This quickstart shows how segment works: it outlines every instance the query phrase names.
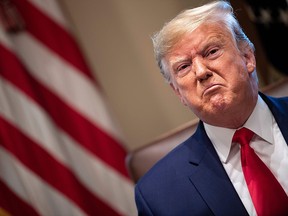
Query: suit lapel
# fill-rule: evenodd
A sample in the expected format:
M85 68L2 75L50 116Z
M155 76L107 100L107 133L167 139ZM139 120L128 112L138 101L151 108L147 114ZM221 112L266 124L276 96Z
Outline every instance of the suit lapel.
M216 152L204 129L203 123L200 122L197 130L193 138L194 145L189 146L191 149L190 162L194 169L193 175L189 177L192 183L197 189L207 204L215 215L248 215L248 214L238 195L233 186Z

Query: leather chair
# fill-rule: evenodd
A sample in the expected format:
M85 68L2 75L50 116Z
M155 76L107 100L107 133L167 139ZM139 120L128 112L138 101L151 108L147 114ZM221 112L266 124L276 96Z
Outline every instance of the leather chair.
M144 146L129 153L126 158L126 166L128 170L129 174L131 178L135 183L159 160L163 157L176 146L184 141L193 134L196 128L198 123L198 119L195 119L175 129L164 134L150 143ZM288 96L288 78L284 78L279 81L264 88L261 91L268 95L277 97L284 96Z

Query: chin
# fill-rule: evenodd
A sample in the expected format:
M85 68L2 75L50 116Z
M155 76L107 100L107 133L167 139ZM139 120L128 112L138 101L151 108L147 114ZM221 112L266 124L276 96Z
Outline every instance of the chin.
M230 97L226 97L222 95L218 94L216 95L215 95L211 97L209 102L208 102L210 105L212 110L215 110L216 112L223 111L232 106L233 102L233 99Z

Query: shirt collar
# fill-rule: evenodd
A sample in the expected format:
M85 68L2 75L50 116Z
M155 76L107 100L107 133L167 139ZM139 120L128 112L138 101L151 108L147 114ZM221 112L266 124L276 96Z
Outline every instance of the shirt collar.
M273 140L273 136L272 125L273 119L272 114L263 99L258 95L258 99L255 107L252 113L246 122L243 126L251 130L260 137L265 140L272 145ZM206 123L204 123L205 130L208 136L215 148L222 162L226 163L231 149L232 143L232 139L236 129L232 129L220 127L213 126Z
M266 141L271 144L273 143L273 126L272 128L273 122L273 116L267 105L259 95L258 98L256 106L253 111L251 115L246 122L243 127L245 127L249 129Z

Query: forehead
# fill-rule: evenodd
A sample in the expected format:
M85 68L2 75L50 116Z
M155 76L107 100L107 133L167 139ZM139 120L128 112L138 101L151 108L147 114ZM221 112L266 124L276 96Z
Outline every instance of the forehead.
M211 23L209 24L203 24L201 25L192 32L184 34L175 44L170 50L168 53L167 57L171 56L172 55L174 56L181 53L182 54L186 52L184 51L190 52L194 50L195 52L205 48L207 45L215 43L226 43L231 42L233 41L231 33L219 23Z

